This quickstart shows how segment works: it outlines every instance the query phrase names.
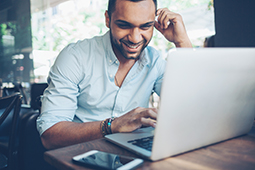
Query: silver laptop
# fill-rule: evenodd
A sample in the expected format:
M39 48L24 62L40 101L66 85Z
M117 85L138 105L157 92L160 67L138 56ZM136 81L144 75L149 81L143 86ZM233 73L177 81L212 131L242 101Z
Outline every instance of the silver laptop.
M255 115L255 48L209 48L205 49L179 49L168 53L167 65L161 91L160 104L156 128L142 128L131 133L119 133L105 136L106 139L153 161L162 159L189 151L208 145L245 134L251 129ZM147 148L143 146L144 141L150 141L150 138L154 141L147 144Z

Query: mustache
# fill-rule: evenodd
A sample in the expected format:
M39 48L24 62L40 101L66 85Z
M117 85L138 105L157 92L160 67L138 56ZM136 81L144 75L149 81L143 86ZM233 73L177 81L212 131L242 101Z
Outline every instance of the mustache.
M136 46L140 45L147 42L146 41L146 40L143 39L143 40L137 43L133 43L132 41L124 40L125 39L120 39L120 42L123 43L127 44L128 45Z

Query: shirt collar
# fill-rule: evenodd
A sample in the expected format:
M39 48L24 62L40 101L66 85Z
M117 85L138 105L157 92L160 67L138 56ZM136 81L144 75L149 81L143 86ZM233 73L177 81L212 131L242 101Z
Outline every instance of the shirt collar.
M139 59L138 62L140 64L144 66L149 64L149 57L147 48L145 48L141 54Z
M118 64L119 61L118 60L114 53L113 49L112 48L110 37L110 31L108 31L103 37L103 42L106 53L106 56L107 62L110 66L111 65L115 63L116 64Z

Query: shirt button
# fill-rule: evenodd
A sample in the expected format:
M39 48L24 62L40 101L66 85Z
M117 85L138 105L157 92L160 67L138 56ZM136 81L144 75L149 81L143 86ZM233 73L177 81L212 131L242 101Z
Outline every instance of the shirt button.
M113 75L111 73L110 78L113 78Z
M112 63L112 60L109 60L110 63Z
M118 61L115 61L116 64L118 64Z

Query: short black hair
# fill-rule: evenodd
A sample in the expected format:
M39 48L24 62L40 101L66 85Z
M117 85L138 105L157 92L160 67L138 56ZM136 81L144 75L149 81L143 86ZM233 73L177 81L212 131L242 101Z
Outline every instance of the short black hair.
M108 3L108 15L111 20L111 16L112 14L116 9L116 1L118 0L109 0ZM157 0L151 0L154 2L155 6L155 12L157 9ZM144 0L128 0L126 1L139 2Z

